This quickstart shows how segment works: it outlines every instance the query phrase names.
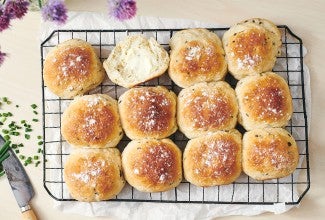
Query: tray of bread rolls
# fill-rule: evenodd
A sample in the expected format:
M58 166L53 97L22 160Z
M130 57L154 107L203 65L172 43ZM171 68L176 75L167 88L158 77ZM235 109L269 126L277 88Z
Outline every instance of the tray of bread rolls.
M50 196L59 201L88 201L186 203L229 204L258 204L265 205L278 203L298 204L310 187L307 121L302 41L285 25L276 26L270 21L256 18L243 21L228 28L93 30L55 30L41 44L41 53L43 101L44 145L44 186Z

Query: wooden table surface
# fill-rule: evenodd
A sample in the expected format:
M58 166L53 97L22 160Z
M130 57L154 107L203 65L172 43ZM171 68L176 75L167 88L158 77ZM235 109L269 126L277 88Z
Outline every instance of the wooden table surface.
M322 127L325 123L325 117L322 112L325 107L325 63L324 59L325 43L325 1L319 0L310 1L304 0L251 0L247 1L223 0L181 0L177 1L173 0L137 0L138 10L138 15L147 16L155 16L173 18L183 18L228 25L231 25L246 18L259 17L268 19L277 24L287 24L293 32L302 38L304 45L308 51L307 55L304 60L310 69L312 98L312 117L309 137L311 177L311 189L303 199L299 207L280 215L264 214L253 219L325 219L325 189L324 185L325 181L325 158L325 136ZM39 38L40 22L40 12L31 12L22 20L13 22L11 29L0 33L0 39L1 51L8 52L9 56L0 68L0 97L7 96L15 103L20 105L19 110L12 106L11 110L15 112L14 120L25 119L30 120L35 117L30 109L30 104L35 103L41 106L42 95L41 90ZM28 166L26 169L30 177L37 194L32 201L32 205L35 209L40 219L67 219L71 220L98 219L63 213L53 208L53 200L44 189L42 179L43 172L41 167ZM21 219L19 210L11 191L6 178L0 178L0 208L0 219ZM106 11L106 1L88 1L66 0L69 10ZM40 135L42 131L41 123L35 123L33 132ZM33 151L38 147L31 144L22 149L27 154ZM238 216L224 217L224 219L248 219L249 217ZM29 143L35 143L34 139Z

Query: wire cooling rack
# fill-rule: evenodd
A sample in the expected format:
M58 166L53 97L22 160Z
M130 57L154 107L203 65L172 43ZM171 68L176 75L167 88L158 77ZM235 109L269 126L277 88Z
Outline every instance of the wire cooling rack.
M278 203L284 203L290 205L298 204L310 188L310 175L308 145L308 135L304 78L303 61L303 49L301 39L291 32L287 25L278 26L282 34L282 55L278 58L273 71L278 73L288 82L293 98L294 112L291 120L286 128L294 137L298 145L300 158L298 167L293 174L284 178L265 181L256 181L243 174L232 184L224 186L208 187L197 187L183 180L178 187L167 192L157 193L144 193L138 191L127 184L119 195L110 201L145 202L184 203L229 204L251 204L268 205ZM43 81L43 112L44 134L44 186L50 196L59 201L74 201L69 194L64 181L63 168L67 157L70 153L71 148L63 138L60 131L61 123L61 115L72 100L58 98L49 91ZM169 40L178 29L133 29L131 30L58 30L51 33L41 44L41 64L43 68L44 59L49 51L57 44L69 39L76 38L82 39L92 44L102 61L106 59L109 53L117 43L128 35L137 34L143 34L148 37L153 37L169 52ZM100 93L106 93L117 99L125 90L107 79L89 94ZM166 73L163 76L145 83L142 85L163 85L177 93L181 90L169 78ZM170 137L183 151L188 140L182 133L177 132ZM209 29L221 37L228 28ZM124 136L118 147L122 151L128 142L128 138ZM227 73L226 81L234 87L237 81ZM237 128L242 131L242 128Z

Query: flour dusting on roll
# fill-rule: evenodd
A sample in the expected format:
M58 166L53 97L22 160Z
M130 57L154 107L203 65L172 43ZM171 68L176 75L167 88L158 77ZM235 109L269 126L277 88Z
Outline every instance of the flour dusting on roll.
M127 136L132 140L146 138L153 138L160 139L168 137L177 130L176 115L176 97L175 93L162 86L158 86L156 87L139 87L130 89L120 96L118 103L123 128Z
M63 137L74 147L104 148L109 147L116 147L123 136L123 133L117 106L117 101L109 96L104 94L95 94L93 95L87 95L75 98L64 112L62 118L61 132Z
M136 140L132 141L127 145L122 154L122 164L125 177L128 183L139 191L148 192L161 192L169 190L178 186L182 179L182 173L181 150L169 139L156 140L154 139L143 139L141 140Z
M220 130L229 130L235 128L237 121L238 105L234 90L230 86L228 83L221 81L215 82L205 83L207 82L198 83L181 91L178 96L177 115L177 120L179 128L188 138L193 138Z
M299 157L298 148L295 140L289 132L281 128L267 128L265 129L256 129L245 133L243 137L243 171L249 176L257 180L264 180L284 177L289 175L294 172L298 164Z
M183 159L184 175L186 180L195 185L204 187L228 184L234 182L241 173L241 151L242 147L241 138L241 134L236 130L232 130L228 132L220 131L196 138L192 139L188 142L184 151Z
M125 182L122 171L121 162L121 158L119 150L115 148L109 148L107 149L82 149L74 150L68 158L64 166L64 180L68 188L70 195L75 199L81 201L89 202L106 200L114 198L123 189Z
M291 118L293 111L293 106L292 99L289 87L286 81L280 76L272 72L267 72L262 74L253 76L249 76L239 81L235 89L239 105L239 123L247 130L270 127L282 127L286 126Z
M44 83L49 89L52 92L58 96L64 98L72 98L76 96L81 95L98 86L104 79L105 75L105 71L93 47L87 42L80 39L71 39L57 45L47 54L44 63L43 73Z
M170 63L168 72L171 79L180 87L185 88L200 82L208 82L222 80L227 72L227 64L225 59L221 41L216 34L205 29L199 28L192 29L189 29L176 32L171 39L170 42L171 51L170 56Z
M281 53L281 47L282 43L281 38L281 34L279 30L272 22L265 19L257 18L253 18L241 22L233 26L223 34L223 45L225 50L228 67L229 72L238 80L250 75L255 75L264 72L271 71L275 64L277 55L278 57Z

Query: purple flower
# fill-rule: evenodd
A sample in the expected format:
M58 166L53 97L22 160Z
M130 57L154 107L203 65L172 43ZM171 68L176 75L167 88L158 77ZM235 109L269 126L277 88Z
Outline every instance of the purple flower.
M129 19L135 16L137 10L136 3L134 0L110 0L108 1L109 5L109 14L119 20L124 20Z
M18 18L21 19L27 12L29 4L29 1L21 0L8 0L5 5L5 9L4 13L8 15L10 19Z
M67 14L67 10L65 5L63 1L61 0L49 0L47 4L43 6L42 11L42 15L44 20L46 21L46 20L55 22L60 25L65 23L68 17Z
M6 29L10 26L10 18L4 11L3 7L0 4L0 32L1 32Z
M0 67L2 65L4 61L6 56L7 56L7 54L0 51Z

